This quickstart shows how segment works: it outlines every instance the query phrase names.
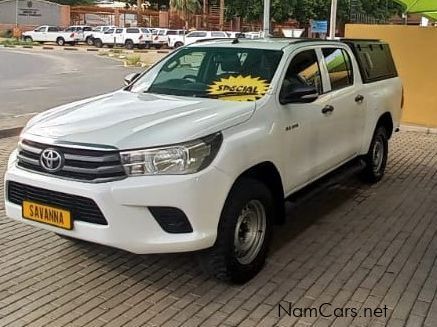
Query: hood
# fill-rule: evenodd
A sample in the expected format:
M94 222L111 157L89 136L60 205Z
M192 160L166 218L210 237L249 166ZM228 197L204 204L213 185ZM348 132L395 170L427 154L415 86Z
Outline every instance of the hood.
M45 112L34 117L28 124L23 132L22 137L31 139L35 136L68 143L95 144L113 147L120 149L132 149L173 144L200 138L247 121L252 115L255 109L255 102L245 102L227 101L203 98L192 98L150 94L141 94L124 91L118 91L113 93L64 105Z

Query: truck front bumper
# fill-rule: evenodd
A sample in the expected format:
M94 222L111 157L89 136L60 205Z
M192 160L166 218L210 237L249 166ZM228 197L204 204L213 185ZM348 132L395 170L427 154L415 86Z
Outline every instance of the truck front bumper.
M227 195L232 185L232 180L219 170L211 166L197 174L178 176L159 176L129 177L122 180L103 183L87 183L61 179L24 170L16 166L13 152L5 176L5 201L6 215L12 219L60 234L122 249L139 254L181 252L194 251L210 247L215 243L219 218ZM75 195L92 199L97 205L107 221L107 225L100 225L82 221L75 221L73 216L73 230L67 230L22 218L22 206L11 202L8 198L7 186L10 181L70 195ZM180 209L187 217L193 231L188 233L169 233L164 230L150 211L149 207L170 207Z

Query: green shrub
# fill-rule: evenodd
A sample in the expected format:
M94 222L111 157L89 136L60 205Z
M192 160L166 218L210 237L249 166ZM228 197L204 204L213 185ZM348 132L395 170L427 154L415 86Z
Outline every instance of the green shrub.
M8 29L6 30L0 31L0 37L3 38L11 38L13 36L13 32L12 29Z
M126 64L130 66L137 66L141 64L141 57L137 55L131 55L133 56L128 56L125 60Z

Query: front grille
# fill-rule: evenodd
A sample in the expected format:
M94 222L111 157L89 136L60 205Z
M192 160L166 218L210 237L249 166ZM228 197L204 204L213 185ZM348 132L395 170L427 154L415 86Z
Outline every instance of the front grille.
M23 200L33 201L42 204L57 206L70 211L72 216L73 220L83 221L95 224L104 225L108 224L97 204L91 199L79 196L67 194L35 187L15 182L8 181L6 186L7 190L7 198L9 202L19 205L22 205Z
M26 140L22 140L19 145L18 150L18 158L17 165L22 168L40 173L53 175L58 177L89 182L103 182L123 178L127 176L121 163L120 156L117 151L107 151L80 149L48 145ZM53 149L62 154L65 160L62 169L56 172L48 172L40 165L40 155L47 148Z

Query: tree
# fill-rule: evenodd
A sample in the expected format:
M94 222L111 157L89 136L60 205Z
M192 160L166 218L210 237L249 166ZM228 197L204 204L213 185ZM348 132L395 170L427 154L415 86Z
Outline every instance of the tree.
M310 19L325 20L329 18L330 10L331 0L272 0L271 16L274 22L283 22L290 18L295 19L303 25L308 24ZM350 21L352 4L356 13L364 14L377 19L384 20L401 11L401 6L396 3L392 0L339 0L338 7L338 23L344 23ZM226 13L228 18L239 16L249 21L261 20L263 11L263 0L227 0L227 9Z
M189 14L193 14L197 12L201 7L199 1L197 0L170 0L170 8L172 8L180 12L181 16L181 17L185 22L186 28L188 28L188 18Z

